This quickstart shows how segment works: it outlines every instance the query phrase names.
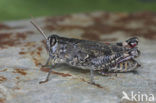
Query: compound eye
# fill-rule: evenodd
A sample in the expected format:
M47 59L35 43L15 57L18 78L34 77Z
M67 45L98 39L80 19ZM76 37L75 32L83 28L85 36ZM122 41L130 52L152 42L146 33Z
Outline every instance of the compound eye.
M48 37L48 40L50 44L50 46L54 46L55 45L57 41L56 42L56 37Z
M57 42L55 37L51 37L50 40L50 45L53 46L57 43L55 42Z

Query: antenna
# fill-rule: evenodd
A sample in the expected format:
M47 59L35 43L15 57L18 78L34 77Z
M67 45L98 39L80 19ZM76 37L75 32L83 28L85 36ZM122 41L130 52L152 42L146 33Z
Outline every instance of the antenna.
M41 28L37 26L38 25L34 23L32 19L31 21L30 21L35 28L43 35L46 40L47 38L47 37Z

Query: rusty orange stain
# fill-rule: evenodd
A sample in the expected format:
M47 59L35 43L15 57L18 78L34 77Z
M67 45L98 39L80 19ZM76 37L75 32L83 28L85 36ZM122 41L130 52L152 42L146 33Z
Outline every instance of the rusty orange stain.
M38 51L37 52L37 53L40 57L41 53Z
M40 51L42 51L42 47L40 47L36 48Z
M32 55L33 56L35 52L36 51L33 51L29 53Z
M46 40L42 40L41 42L44 46L45 48L46 46Z
M19 52L19 54L23 55L27 53L25 52L21 52L23 51Z
M35 58L33 58L34 61L36 66L38 66L40 64L42 63L39 63L39 60Z
M20 79L20 77L16 77L16 79Z
M0 76L0 83L6 81L8 79L6 77L2 76Z
M21 32L17 33L16 34L16 38L21 39L25 39L26 37L25 33L19 33Z
M104 88L99 84L94 83L91 85L93 85L99 88ZM87 81L83 78L79 78L84 82L87 82L88 84L92 84L91 83Z
M0 103L5 103L6 99L4 98L0 98Z
M67 73L62 73L54 71L52 71L52 74L56 74L61 76L64 77L73 76L71 74ZM49 72L50 68L40 68L40 70L45 72Z
M2 49L6 47L7 46L15 46L21 44L21 40L20 42L21 38L22 40L26 39L27 35L31 35L26 33L28 32L17 32L15 33L11 32L9 33L0 33L0 48L2 48ZM28 33L30 33L29 31Z
M3 29L9 29L12 28L4 24L0 24L0 30Z
M13 73L18 73L22 75L26 75L27 73L23 70L25 69L16 68L14 72L13 70Z
M61 75L62 77L73 76L70 74L66 73L62 73L54 71L51 72L54 74Z
M24 50L26 48L21 48L21 50Z
M28 42L23 46L32 46L34 44L32 42Z
M11 37L11 33L0 33L0 40L4 39L2 40L6 39L9 39Z

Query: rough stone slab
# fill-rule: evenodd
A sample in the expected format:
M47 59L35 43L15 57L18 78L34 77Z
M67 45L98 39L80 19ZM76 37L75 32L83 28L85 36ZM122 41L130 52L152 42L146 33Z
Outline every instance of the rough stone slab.
M121 101L122 95L123 97L122 90L129 94L133 91L136 93L140 92L141 93L151 94L155 95L155 101L156 99L156 40L156 14L149 12L142 12L129 14L127 13L119 13L97 12L92 13L86 13L69 15L63 16L49 17L37 18L35 19L41 28L45 31L47 35L53 34L57 34L61 36L68 37L83 39L95 40L103 42L112 42L123 41L133 36L138 36L140 40L139 45L139 49L141 50L142 54L139 60L142 65L142 68L139 68L137 74L133 73L120 73L116 76L112 76L106 77L96 74L95 79L96 85L92 85L88 83L89 77L89 71L80 70L74 69L76 68L64 67L56 68L49 78L51 78L49 82L43 84L39 84L39 81L45 79L48 69L41 68L39 64L44 64L48 56L45 48L45 44L44 39L34 27L30 24L30 20L13 21L5 22L0 24L0 103L136 103L138 102Z

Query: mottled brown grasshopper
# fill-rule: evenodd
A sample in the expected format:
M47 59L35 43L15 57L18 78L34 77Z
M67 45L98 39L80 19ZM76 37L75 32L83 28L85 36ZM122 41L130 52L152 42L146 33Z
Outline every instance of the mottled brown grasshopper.
M48 38L41 29L32 21L30 22L39 30L46 40L46 46L49 53L49 57L45 65L43 66L47 66L51 61L51 70L49 71L47 76L45 80L40 82L41 83L46 82L49 80L49 76L52 70L56 65L65 64L83 69L89 69L90 71L90 79L91 83L94 83L94 72L92 71L98 71L100 74L105 75L108 73L125 72L127 72L132 71L136 69L141 65L134 59L136 58L140 55L140 51L139 51L137 46L138 44L138 39L139 38L135 37L129 39L124 42L113 43L109 44L95 41L84 40L80 40L78 39L61 37L57 35L50 35Z

